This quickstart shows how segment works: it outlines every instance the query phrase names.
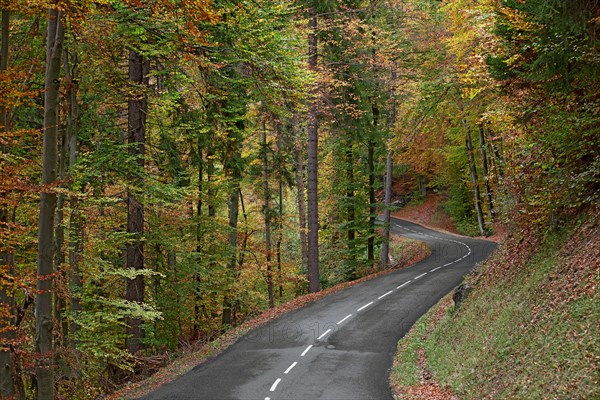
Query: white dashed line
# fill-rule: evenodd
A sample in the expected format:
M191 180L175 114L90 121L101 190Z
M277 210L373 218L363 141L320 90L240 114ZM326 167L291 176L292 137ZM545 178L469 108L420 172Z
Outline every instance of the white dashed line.
M352 316L352 314L350 314L348 315L341 320L337 322L337 325L339 325Z
M394 292L391 290L386 293L378 297L378 299L381 299Z
M329 329L326 331L317 338L317 340L321 340L324 337L329 333L331 332L331 329Z
M408 281L396 287L396 289L399 289L409 284L411 281Z
M301 355L301 357L305 356L305 355L313 346L314 345L309 345L303 352Z
M284 374L287 374L299 363L297 362L296 361L292 363L284 372Z
M432 272L433 272L443 267L440 266L435 268L431 270L429 271Z
M270 397L265 397L265 399L263 400L271 400Z
M364 309L373 304L373 302L369 302L369 303L363 306L358 309L357 308L357 312L358 312Z
M271 392L274 392L276 389L277 385L281 382L281 378L278 378L273 384L270 389Z
M412 279L415 280L416 280L428 274L426 273L424 273Z

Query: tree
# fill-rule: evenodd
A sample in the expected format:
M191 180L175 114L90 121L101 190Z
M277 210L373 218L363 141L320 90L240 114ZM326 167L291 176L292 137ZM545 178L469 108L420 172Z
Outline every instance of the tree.
M307 253L309 288L309 292L316 292L320 290L319 256L319 216L318 212L319 208L318 189L318 110L317 93L314 87L309 100L308 111L307 134L307 225L308 232L307 237ZM317 17L315 7L308 7L308 27L309 31L308 36L308 67L310 71L317 72Z
M143 55L134 50L129 50L129 77L133 84L139 88L134 89L133 96L128 101L128 132L127 137L130 153L139 167L139 171L131 175L132 187L128 190L127 203L127 231L131 236L130 242L127 243L126 268L135 271L139 271L144 269L143 235L144 231L144 210L139 191L143 184L140 173L144 168L145 139L147 107L147 101L146 96L143 92L143 86L148 85L148 62ZM133 355L140 350L143 333L141 325L141 319L133 317L127 321L127 350ZM144 282L143 275L139 274L133 278L127 280L126 300L137 303L144 303Z
M38 273L37 292L35 304L36 328L36 350L41 358L40 367L36 369L37 396L38 400L54 399L54 367L52 362L54 355L53 316L54 242L54 215L56 207L56 194L51 186L56 182L58 159L57 149L58 133L58 100L60 81L60 75L64 36L63 13L57 7L58 3L54 2L48 10L48 23L47 36L43 135L44 133L42 184L44 188L41 197L38 231Z

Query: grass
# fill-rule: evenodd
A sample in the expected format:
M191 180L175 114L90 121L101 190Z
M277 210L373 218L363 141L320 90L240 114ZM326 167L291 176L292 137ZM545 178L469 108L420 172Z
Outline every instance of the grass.
M597 252L598 227L571 240L568 233L550 238L519 267L492 279L468 278L475 289L459 310L447 299L427 313L400 343L396 361L391 374L392 386L403 388L416 386L419 367L416 354L420 349L424 350L428 369L437 383L464 399L600 399L600 378L598 364L600 351L600 297L597 289L600 281ZM508 265L494 266L497 270L510 270L511 257L506 255L487 264L502 262ZM430 332L425 328L433 323ZM434 315L443 315L435 321Z

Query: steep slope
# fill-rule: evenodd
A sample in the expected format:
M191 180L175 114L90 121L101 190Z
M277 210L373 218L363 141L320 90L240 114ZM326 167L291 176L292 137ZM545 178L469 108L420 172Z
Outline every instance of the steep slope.
M473 291L457 309L450 296L443 300L426 315L401 342L391 380L399 399L434 398L444 399L459 398L467 399L538 398L585 399L600 398L600 385L598 369L600 349L600 298L598 287L600 280L600 215L596 209L581 217L569 228L539 240L533 232L523 231L509 238L497 253L481 266L478 274L466 278Z

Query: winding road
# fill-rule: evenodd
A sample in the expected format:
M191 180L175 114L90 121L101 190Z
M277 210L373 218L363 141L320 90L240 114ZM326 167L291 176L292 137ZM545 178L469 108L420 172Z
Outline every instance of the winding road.
M392 272L364 282L325 297L251 331L215 358L196 367L190 372L163 386L143 399L208 399L212 400L241 399L276 400L281 399L331 399L342 400L393 399L388 382L388 376L398 340L405 335L414 322L441 298L452 290L475 265L488 257L495 248L495 243L437 232L403 220L392 219L392 232L428 243L432 250L431 256L412 267Z

